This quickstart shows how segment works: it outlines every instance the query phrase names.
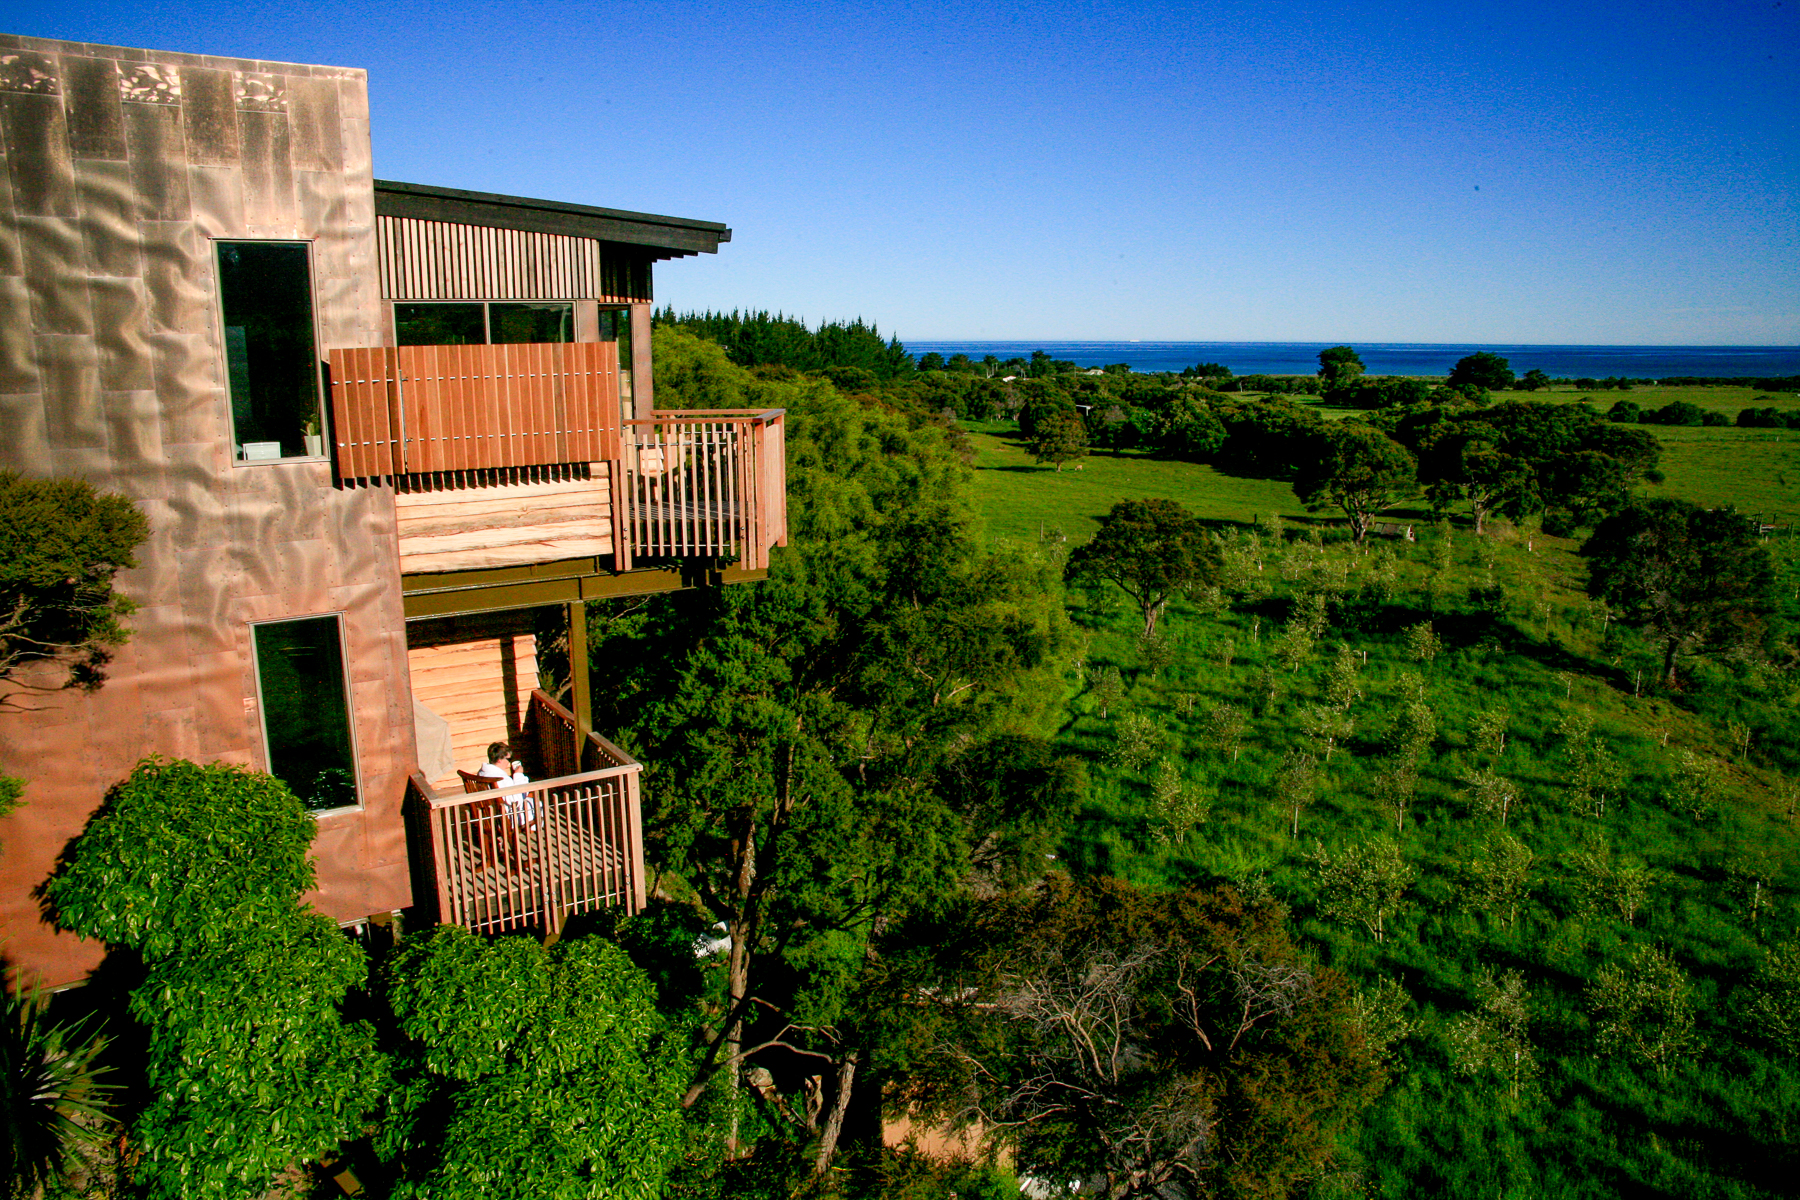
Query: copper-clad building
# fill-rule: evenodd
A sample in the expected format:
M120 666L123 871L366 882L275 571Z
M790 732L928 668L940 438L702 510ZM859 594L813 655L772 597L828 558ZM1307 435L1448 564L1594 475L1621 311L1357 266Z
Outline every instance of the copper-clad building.
M83 477L138 504L152 535L117 587L141 606L100 692L52 692L28 712L0 713L0 773L26 778L25 805L0 823L0 931L8 958L54 985L80 980L104 951L51 928L32 894L112 786L147 754L240 764L279 775L317 814L318 907L346 924L405 909L483 929L550 923L593 904L643 902L636 764L590 729L583 672L557 697L539 689L535 634L591 597L758 579L786 532L780 412L678 413L654 408L648 335L653 263L717 249L731 231L716 223L374 180L365 72L0 36L0 465L34 477ZM510 742L536 782L491 789L471 780L492 741ZM583 622L569 625L575 660L585 660Z

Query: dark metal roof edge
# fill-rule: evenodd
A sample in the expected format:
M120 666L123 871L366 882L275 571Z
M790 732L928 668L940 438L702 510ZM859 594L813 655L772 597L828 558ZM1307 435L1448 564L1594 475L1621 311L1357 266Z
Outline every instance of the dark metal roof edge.
M501 208L516 208L612 222L618 222L687 232L690 239L695 233L716 235L718 243L730 242L732 229L722 223L556 201L377 179L373 181L376 193L434 199Z

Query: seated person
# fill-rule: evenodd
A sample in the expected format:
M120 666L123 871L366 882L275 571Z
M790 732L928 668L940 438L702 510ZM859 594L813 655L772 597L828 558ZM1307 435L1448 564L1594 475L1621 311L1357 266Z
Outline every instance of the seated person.
M528 776L522 771L522 764L513 758L510 746L504 742L496 742L489 745L487 752L488 761L475 772L479 777L496 779L495 787L501 787L529 782ZM535 820L535 803L529 794L507 796L503 799L509 815L517 826L529 824Z

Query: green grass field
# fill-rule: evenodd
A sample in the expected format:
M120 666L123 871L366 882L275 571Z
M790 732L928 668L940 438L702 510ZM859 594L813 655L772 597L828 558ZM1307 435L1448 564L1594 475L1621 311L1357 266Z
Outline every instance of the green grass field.
M990 537L1033 541L1054 528L1079 545L1118 498L1172 498L1228 529L1229 589L1177 600L1163 620L1154 664L1135 608L1115 587L1071 588L1068 607L1081 643L1054 737L1088 765L1089 791L1059 854L1071 871L1111 874L1149 886L1225 884L1284 901L1310 951L1364 988L1400 984L1412 1019L1386 1092L1346 1147L1351 1183L1314 1194L1364 1197L1697 1195L1746 1198L1789 1194L1800 1111L1800 1072L1741 1018L1748 972L1800 925L1800 693L1792 666L1751 653L1689 658L1679 692L1657 688L1658 650L1586 598L1580 543L1495 523L1488 538L1422 523L1417 545L1383 542L1364 552L1290 520L1304 514L1287 485L1129 454L1092 456L1080 472L1035 466L1010 423L973 427L977 500ZM1800 431L1650 427L1663 442L1665 481L1645 490L1792 520L1800 515ZM1596 1052L1593 981L1644 946L1667 948L1680 964L1697 1011L1694 1046L1664 1070ZM1491 1071L1458 1068L1456 1039L1478 1006L1480 978L1503 969L1521 972L1536 1076L1514 1096ZM1392 840L1412 874L1384 941L1332 913L1317 857ZM1410 806L1398 817L1385 799L1390 735L1409 689L1418 691L1436 723ZM1603 805L1574 787L1566 720L1585 717L1617 766ZM1515 910L1480 901L1485 860L1510 837L1528 855ZM1627 394L1648 408L1677 397L1732 412L1755 396L1748 389L1640 389ZM1641 910L1595 900L1603 860L1650 880ZM1512 781L1520 807L1499 823L1470 801L1483 768ZM1315 754L1316 779L1297 811L1279 781L1293 751ZM1295 633L1301 596L1330 597L1316 640ZM1681 772L1698 762L1715 793L1691 803ZM1496 715L1509 733L1500 749L1480 750L1476 729ZM1428 620L1444 646L1423 659L1408 637ZM1347 668L1355 681L1350 700L1332 700L1330 676ZM1792 610L1800 571L1785 565L1784 603ZM1782 538L1770 547L1789 560L1796 543Z
M1077 470L1067 466L1063 471L1033 462L1013 422L964 423L975 450L975 493L989 537L1036 541L1041 532L1059 530L1076 544L1091 536L1099 519L1118 499L1172 498L1204 518L1249 524L1269 512L1306 520L1307 513L1285 482L1233 476L1206 465L1163 460L1134 452L1093 454ZM1707 506L1731 506L1778 524L1800 523L1800 430L1644 426L1662 441L1665 482L1641 488L1644 494L1683 497ZM1635 399L1658 398L1651 408L1678 398L1734 414L1760 393L1741 388L1638 389L1626 394ZM1414 504L1395 510L1395 519L1419 519L1424 510ZM1789 396L1781 407L1800 407L1800 398ZM1326 409L1327 415L1349 415Z

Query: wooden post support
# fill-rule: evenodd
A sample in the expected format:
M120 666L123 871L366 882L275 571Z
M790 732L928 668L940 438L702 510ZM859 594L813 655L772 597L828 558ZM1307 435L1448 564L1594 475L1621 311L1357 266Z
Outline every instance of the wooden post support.
M585 614L585 601L577 600L567 605L569 627L568 638L569 665L571 686L570 707L578 725L577 739L592 730L592 720L588 649Z

